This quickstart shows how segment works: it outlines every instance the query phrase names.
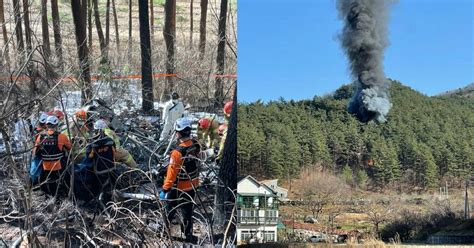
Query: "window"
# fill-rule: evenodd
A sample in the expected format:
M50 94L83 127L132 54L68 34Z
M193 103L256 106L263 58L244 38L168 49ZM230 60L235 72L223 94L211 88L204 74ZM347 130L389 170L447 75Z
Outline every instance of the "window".
M238 212L239 215L238 218L239 223L255 223L257 220L257 210L251 209L243 209Z
M276 223L278 221L277 212L276 210L266 210L265 213L265 223Z
M241 232L241 240L243 241L247 241L254 237L256 232L255 231L243 230Z
M242 199L242 206L245 208L252 208L253 206L254 197L252 196L243 196Z
M267 241L276 241L275 238L275 232L273 231L265 231L264 234L264 240Z
M244 209L246 210L241 210L241 217L256 217L256 210L250 210Z
M277 217L277 211L273 210L266 210L265 213L265 217Z
M269 197L267 196L260 196L259 199L259 208L264 208L268 207L265 205L269 204L267 202Z

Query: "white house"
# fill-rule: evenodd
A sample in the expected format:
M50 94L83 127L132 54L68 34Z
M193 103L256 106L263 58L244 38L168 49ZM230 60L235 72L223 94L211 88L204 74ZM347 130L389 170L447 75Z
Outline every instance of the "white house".
M277 240L278 208L276 192L266 185L259 182L251 176L247 176L239 179L237 187L237 240L238 244L256 242L260 243L271 242L276 242Z
M269 180L265 180L260 182L271 188L277 194L278 198L280 201L284 201L287 200L288 194L288 190L284 188L278 186L278 179L273 179Z

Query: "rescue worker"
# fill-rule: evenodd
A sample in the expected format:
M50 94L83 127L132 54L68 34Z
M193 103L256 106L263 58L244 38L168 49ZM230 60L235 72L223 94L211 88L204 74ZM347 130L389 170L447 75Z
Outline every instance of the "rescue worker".
M49 115L45 112L41 112L39 118L38 122L33 131L33 134L34 140L32 141L36 141L37 136L46 129L46 119L47 119Z
M199 184L199 169L198 171L199 160L196 158L200 156L200 147L197 141L191 139L191 121L185 118L181 118L176 121L175 128L178 145L176 149L171 152L169 165L168 166L165 181L164 179L163 189L160 193L160 199L166 201L165 206L168 216L165 222L168 227L179 208L183 216L183 222L180 230L185 233L185 241L194 243L198 240L193 234L193 203L196 192L196 188Z
M219 149L216 158L216 163L219 164L219 162L222 158L222 156L224 148L227 132L227 124L223 124L219 126L218 131L218 135L219 135L221 139L220 140Z
M218 133L219 123L215 116L212 117L206 117L199 120L198 125L198 129L197 136L198 134L198 139L205 144L208 148L212 148L219 143Z
M182 117L184 113L184 105L179 96L176 92L173 92L170 97L172 98L167 102L165 104L163 108L162 120L163 124L163 129L160 136L159 141L167 140L168 138L171 134L173 127L174 124L177 119Z
M61 123L64 119L64 114L60 109L56 108L51 111L47 113L49 114L47 115L52 115L56 116L59 120Z
M132 168L136 168L138 167L136 162L131 154L125 149L120 145L120 140L119 136L115 133L115 131L111 129L109 124L105 121L107 127L103 130L105 135L109 137L114 141L116 149L115 158L116 162L122 163Z
M114 140L105 134L105 130L107 127L107 123L103 120L97 120L93 125L94 133L91 139L91 143L88 144L86 148L86 155L82 162L77 165L75 172L79 173L78 176L79 186L75 192L76 196L80 198L86 198L90 199L96 197L107 188L115 183L116 176L115 171L115 160L116 148Z
M61 178L62 173L65 172L65 168L67 164L67 157L65 153L71 149L71 144L67 136L57 131L57 127L59 123L59 119L55 116L49 116L46 120L46 130L38 135L33 152L34 156L38 156L41 160L43 169L40 176L41 190L49 194L54 195L59 191L58 187L62 181Z
M229 120L233 105L233 101L231 101L227 102L224 106L223 111L225 115L225 117L227 121Z
M93 126L93 122L91 117L84 109L80 109L74 113L74 119L69 125L69 130L65 130L64 134L71 138L73 147L72 150L72 157L74 160L74 164L78 164L84 159L85 153L85 148L88 140L91 136Z

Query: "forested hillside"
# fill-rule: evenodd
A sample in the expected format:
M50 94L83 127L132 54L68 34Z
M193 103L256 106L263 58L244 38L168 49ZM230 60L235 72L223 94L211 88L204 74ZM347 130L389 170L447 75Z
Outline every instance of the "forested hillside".
M394 186L411 188L416 187L433 188L447 181L453 185L461 185L463 178L474 171L474 99L452 96L428 97L396 81L392 81L391 96L393 107L388 116L388 120L385 124L361 123L347 112L347 105L352 93L351 86L343 86L330 96L316 97L312 100L292 101L279 100L266 103L258 102L239 105L238 134L239 165L238 172L242 174L250 173L261 178L267 178L296 176L303 167L319 164L326 170L331 170L347 179L354 186L368 185L379 188Z

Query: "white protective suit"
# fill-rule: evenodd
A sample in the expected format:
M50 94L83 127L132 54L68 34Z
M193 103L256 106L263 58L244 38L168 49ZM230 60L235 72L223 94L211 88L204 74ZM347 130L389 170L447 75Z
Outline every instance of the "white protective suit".
M183 116L184 110L185 110L183 102L178 99L179 100L170 100L164 104L163 109L162 122L163 120L164 124L162 132L160 136L160 141L162 140L166 140L170 135L171 134L176 120Z
M15 144L14 144L16 148L21 149L26 149L28 145L32 140L30 140L31 136L30 130L29 127L29 123L24 119L20 119L15 123L14 138Z

